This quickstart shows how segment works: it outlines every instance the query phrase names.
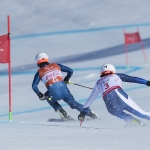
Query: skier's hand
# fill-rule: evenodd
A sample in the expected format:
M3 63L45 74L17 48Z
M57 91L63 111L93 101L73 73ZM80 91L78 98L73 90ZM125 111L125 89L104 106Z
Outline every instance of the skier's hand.
M38 94L39 99L43 101L44 100L46 99L45 95L40 92L39 96Z
M70 81L69 80L66 76L64 79L64 82L67 84L69 84Z
M149 81L145 84L148 86L150 86L150 81Z
M78 116L78 120L83 121L84 121L85 115L84 113L80 112L80 114Z

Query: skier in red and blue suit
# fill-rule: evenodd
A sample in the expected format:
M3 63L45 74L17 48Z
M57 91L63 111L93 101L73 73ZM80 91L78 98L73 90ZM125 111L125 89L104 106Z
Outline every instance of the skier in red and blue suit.
M98 95L101 94L105 103L106 106L109 113L125 121L130 124L139 125L144 125L141 121L135 118L130 114L128 114L125 112L123 111L127 111L135 115L136 116L149 120L150 120L150 112L147 112L141 109L123 90L122 87L122 82L127 82L143 84L149 86L150 86L150 81L137 77L130 76L125 74L117 73L115 67L111 64L106 64L101 67L101 73L100 77L101 77L96 83L94 89L93 89L91 94L84 105L83 109L78 116L78 119L83 121L85 116L86 109L90 109L89 108Z
M39 69L35 75L32 85L32 88L34 91L38 96L40 100L44 100L46 99L49 104L53 107L55 111L59 113L61 119L66 120L71 119L71 118L62 107L58 102L58 101L62 99L63 100L73 109L78 109L76 110L80 111L83 109L83 105L75 101L74 97L73 96L70 92L66 84L67 83L69 83L69 80L73 73L73 71L71 68L64 66L60 64L54 63L49 63L47 54L43 53L38 53L35 58L37 64L39 68ZM38 87L37 87L40 81L42 81L45 85L47 89L47 92L44 94L39 91ZM93 113L90 109L87 109L85 113L85 114L93 119L97 119L98 117L97 115ZM67 73L66 77L63 79L61 72L61 71Z

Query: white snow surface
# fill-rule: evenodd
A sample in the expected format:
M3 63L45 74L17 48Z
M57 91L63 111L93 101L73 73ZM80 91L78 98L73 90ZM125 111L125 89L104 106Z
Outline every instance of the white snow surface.
M134 32L137 30L137 24L142 39L150 38L150 26L146 25L150 23L150 0L139 0L133 1L127 0L123 1L117 0L112 1L108 0L103 1L99 0L78 0L74 1L66 0L32 0L0 0L0 10L1 14L0 21L0 35L7 34L7 15L10 15L11 23L11 64L12 68L20 66L23 70L26 65L35 63L34 59L36 54L43 51L49 55L50 61L56 58L67 57L73 55L91 52L96 55L95 51L124 44L123 28L119 28L104 30L100 30L92 32L77 32L77 30L88 30L98 28L129 25L136 25L133 27L127 27L125 31ZM0 74L0 125L0 149L3 150L150 150L150 121L136 117L147 125L143 127L128 126L123 120L109 114L101 97L98 97L90 108L99 115L99 120L91 121L83 121L82 128L78 127L80 123L77 119L79 112L70 108L67 104L62 101L60 103L70 116L77 120L72 122L47 122L47 118L54 118L59 119L59 116L46 101L40 101L37 96L33 91L31 85L37 69L27 69L22 73L18 70L17 74L12 74L12 121L9 123L8 110L9 110L8 103L9 96L8 91L8 74L4 75ZM118 72L140 77L145 79L150 80L150 71L149 64L145 62L142 51L141 50L128 53L129 59L129 67L127 67L124 53L118 55L95 59L76 62L69 61L62 64L74 69L74 73L70 81L86 86L93 87L99 78L99 69L102 64L107 63L115 64ZM129 83L123 83L123 87L133 100L145 111L150 111L150 88L144 85ZM76 100L80 103L84 104L92 90L74 85L67 85ZM145 49L148 63L150 59L150 48ZM39 83L39 89L44 93L46 89L43 83ZM7 64L0 64L0 71L7 68ZM45 33L60 32L57 34L47 34ZM26 39L20 37L27 35ZM67 31L72 31L68 35ZM136 70L137 66L141 69ZM36 35L41 34L40 37Z

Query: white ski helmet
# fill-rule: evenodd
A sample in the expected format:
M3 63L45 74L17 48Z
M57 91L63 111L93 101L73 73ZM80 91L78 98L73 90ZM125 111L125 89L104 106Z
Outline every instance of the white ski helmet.
M39 64L43 62L48 62L48 55L45 53L39 53L35 56L35 60L37 64Z
M100 71L101 75L107 73L105 72L116 73L116 71L115 67L111 64L106 64L102 65L102 66Z

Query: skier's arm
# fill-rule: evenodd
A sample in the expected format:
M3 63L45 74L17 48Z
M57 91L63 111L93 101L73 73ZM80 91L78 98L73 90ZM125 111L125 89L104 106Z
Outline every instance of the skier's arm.
M92 92L89 97L85 103L83 107L83 109L89 108L99 94L100 93L97 87L97 85L95 85L95 86L92 91Z
M97 85L95 85L95 86L92 91L92 92L87 100L84 105L83 108L78 116L78 120L83 121L85 117L86 112L87 110L91 105L99 94L100 92L97 87Z
M150 81L146 80L142 78L130 76L125 74L117 73L116 73L120 78L123 82L127 82L136 83L143 84L149 86L150 86L150 82L149 84Z
M32 84L32 88L37 95L40 95L41 93L38 88L39 87L37 87L40 81L39 73L37 72L34 77L34 79Z
M69 82L69 80L73 74L73 70L70 68L66 66L60 65L62 64L57 64L61 69L62 72L67 72L67 74L65 78L64 77L64 81Z

